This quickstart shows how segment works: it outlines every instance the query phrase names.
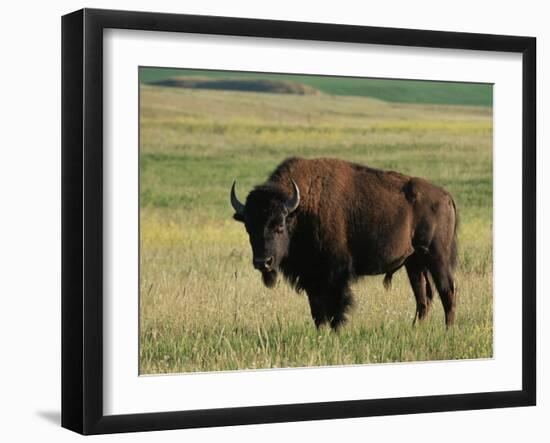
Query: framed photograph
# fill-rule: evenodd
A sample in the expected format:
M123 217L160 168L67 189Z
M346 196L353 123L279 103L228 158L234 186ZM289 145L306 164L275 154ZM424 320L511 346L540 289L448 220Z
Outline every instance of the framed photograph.
M536 405L536 278L535 38L202 16L84 9L62 17L62 426L83 434L93 434Z

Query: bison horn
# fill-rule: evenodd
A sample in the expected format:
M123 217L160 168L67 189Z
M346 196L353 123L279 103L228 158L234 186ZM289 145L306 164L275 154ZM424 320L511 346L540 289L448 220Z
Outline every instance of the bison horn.
M236 180L234 180L231 190L230 197L231 202L232 206L233 207L237 214L242 215L244 214L244 206L238 199L235 192Z
M300 193L299 189L297 185L294 181L295 180L291 179L292 185L293 183L294 194L285 204L286 209L287 209L289 214L296 210L300 203Z

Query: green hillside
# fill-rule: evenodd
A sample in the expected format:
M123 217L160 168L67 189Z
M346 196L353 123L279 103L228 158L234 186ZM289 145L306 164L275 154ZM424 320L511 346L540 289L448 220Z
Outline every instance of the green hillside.
M381 79L299 75L281 74L269 74L225 71L191 70L159 68L140 68L140 83L151 83L175 77L203 77L221 79L251 79L289 81L303 84L317 89L326 94L346 96L366 96L390 102L403 103L453 105L467 105L491 107L493 99L492 94L492 85L484 84L423 81L419 80L395 80Z

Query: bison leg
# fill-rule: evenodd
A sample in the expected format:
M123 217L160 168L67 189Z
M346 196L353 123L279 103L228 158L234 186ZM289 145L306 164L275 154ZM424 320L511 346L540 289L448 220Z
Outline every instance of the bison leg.
M319 329L323 324L327 322L328 318L326 306L326 302L321 295L317 293L312 291L308 291L308 298L310 306L311 314L315 324L316 328Z
M426 293L427 297L428 305L431 305L433 298L433 294L432 287L429 280L428 275L428 271L426 268L423 273L426 284Z
M330 325L333 330L338 330L347 320L347 314L353 303L353 297L350 289L347 285L343 288L334 290L329 307L329 315Z
M455 290L455 283L449 266L446 266L443 260L434 259L430 264L429 268L440 296L445 313L445 318L446 326L449 327L453 325L455 320L456 303Z
M427 276L425 265L421 257L414 255L409 258L405 264L410 283L414 293L417 305L413 325L415 324L417 319L420 321L424 320L430 308L432 297L433 297L430 283Z
M347 319L347 313L353 303L352 292L346 284L343 288L325 288L314 291L307 291L312 317L317 328L328 322L333 330L337 330L344 324Z

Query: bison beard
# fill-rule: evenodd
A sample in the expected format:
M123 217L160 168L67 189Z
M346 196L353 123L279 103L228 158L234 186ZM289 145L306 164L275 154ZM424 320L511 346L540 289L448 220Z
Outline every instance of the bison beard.
M262 279L265 286L269 288L273 288L275 285L277 281L277 272L275 271L271 271L267 272L262 272Z
M342 325L353 302L353 296L349 285L360 276L385 274L384 286L390 287L393 273L405 266L416 301L416 310L413 322L426 318L432 301L431 275L443 304L446 326L453 325L456 309L453 271L456 260L457 215L455 204L449 193L425 180L391 171L384 171L335 159L313 159L289 158L279 165L265 183L251 190L244 205L236 198L235 183L231 190L231 203L236 212L233 218L245 224L252 245L254 266L261 270L263 283L270 288L276 285L278 270L298 292L305 291L308 297L312 317L317 328L328 322L334 330Z

